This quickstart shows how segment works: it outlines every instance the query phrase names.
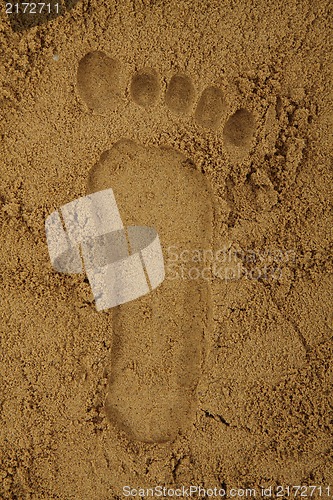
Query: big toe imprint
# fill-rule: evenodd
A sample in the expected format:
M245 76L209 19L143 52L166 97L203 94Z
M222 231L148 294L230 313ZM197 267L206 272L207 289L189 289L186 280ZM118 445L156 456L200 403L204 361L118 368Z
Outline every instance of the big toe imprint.
M79 63L77 76L78 90L81 97L89 108L101 113L115 110L120 101L121 66L118 61L109 57L101 51L96 51L87 54Z
M195 393L202 363L204 331L209 321L210 299L208 281L175 279L174 273L166 266L166 278L162 285L148 295L115 308L112 315L113 335L106 413L110 421L126 432L131 439L147 442L164 442L172 439L191 422L195 408ZM111 187L114 191L123 222L127 225L145 225L154 227L159 233L165 257L172 246L174 255L183 251L206 248L210 245L213 212L210 191L205 178L184 156L170 149L145 148L126 140L121 140L105 153L91 170L88 185L89 193Z

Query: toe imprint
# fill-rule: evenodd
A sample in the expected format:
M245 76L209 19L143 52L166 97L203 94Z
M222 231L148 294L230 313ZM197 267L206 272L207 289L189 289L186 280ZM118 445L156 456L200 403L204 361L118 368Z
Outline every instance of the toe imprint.
M223 132L224 139L225 143L233 146L240 147L247 147L251 141L254 131L255 122L252 113L243 108L236 111L228 120L225 125Z
M198 103L197 108L195 113L195 117L198 124L206 128L218 129L225 111L225 106L224 102L223 95L220 89L212 86L205 89L202 94Z
M165 97L165 102L168 107L172 111L176 113L184 113L188 112L192 105L194 97L194 87L190 78L186 75L175 75L171 78Z
M154 105L158 97L159 93L159 85L157 76L154 70L147 68L140 71L134 75L132 79L130 92L133 100L137 104L143 107L149 107Z
M106 111L115 110L120 102L120 79L121 67L118 61L109 57L105 53L98 51L89 53L83 57L79 63L77 75L77 81L78 91L81 97L90 109L100 112Z

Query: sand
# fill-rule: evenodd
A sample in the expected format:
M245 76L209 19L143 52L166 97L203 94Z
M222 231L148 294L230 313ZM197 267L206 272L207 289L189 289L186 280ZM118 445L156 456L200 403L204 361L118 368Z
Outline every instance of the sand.
M328 484L333 496L332 411L332 159L332 8L329 1L147 1L82 1L55 19L22 31L14 31L3 8L1 12L1 171L0 204L1 238L0 497L4 499L58 499L101 500L125 498L129 488L198 486L226 491L224 498L240 497L244 488L253 488L259 497L262 487L288 495L276 486L317 485L313 498L328 498ZM86 275L68 275L54 272L49 258L44 225L47 215L76 198L110 186L114 189L120 211L127 225L152 225L160 234L167 272L164 283L148 295L113 309L98 313Z

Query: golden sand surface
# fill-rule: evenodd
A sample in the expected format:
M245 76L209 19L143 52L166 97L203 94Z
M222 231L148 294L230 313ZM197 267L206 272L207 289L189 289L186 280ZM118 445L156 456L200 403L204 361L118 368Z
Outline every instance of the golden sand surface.
M258 497L262 488L299 485L317 485L312 498L328 498L328 484L333 497L332 329L332 6L328 0L254 0L82 0L52 21L17 31L2 3L0 22L1 143L0 147L1 297L0 398L0 499L114 500L126 497L125 485L134 489L161 486L172 489L193 485L226 491L224 498L234 498L233 489L254 488ZM153 226L160 234L167 276L161 286L142 298L98 313L86 276L56 273L50 262L44 227L46 216L78 197L112 187L125 224Z

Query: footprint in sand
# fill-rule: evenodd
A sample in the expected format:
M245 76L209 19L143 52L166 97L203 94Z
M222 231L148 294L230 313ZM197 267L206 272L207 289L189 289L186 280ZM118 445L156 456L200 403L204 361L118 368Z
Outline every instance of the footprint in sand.
M196 408L196 387L199 380L203 358L205 330L209 328L211 303L208 280L172 280L166 269L166 279L160 287L148 295L112 309L113 334L108 393L105 408L108 419L128 434L129 438L146 442L164 442L172 439L191 422ZM164 250L175 245L179 251L210 248L213 222L212 198L209 184L204 175L183 155L168 148L144 147L122 137L110 150L104 152L96 165L91 169L87 186L88 193L112 187L124 225L145 225L154 227L158 232ZM103 53L98 51L87 54L79 63L77 81L79 95L90 109L102 113L115 109L122 98L120 90L121 69L120 64ZM241 108L226 120L222 135L226 149L239 158L248 153L255 126L252 114ZM197 102L194 117L199 127L209 128L218 131L228 114L222 91L217 87L212 86L205 89ZM195 103L195 91L190 76L176 73L171 79L164 97L165 105L173 112L179 114L190 113ZM148 109L155 104L160 95L159 79L153 68L144 68L133 75L130 87L130 96L135 104Z

